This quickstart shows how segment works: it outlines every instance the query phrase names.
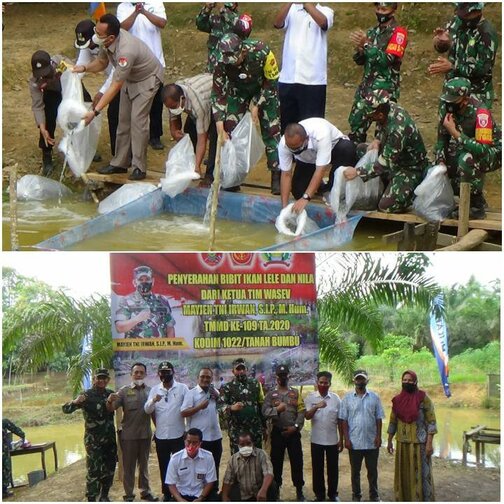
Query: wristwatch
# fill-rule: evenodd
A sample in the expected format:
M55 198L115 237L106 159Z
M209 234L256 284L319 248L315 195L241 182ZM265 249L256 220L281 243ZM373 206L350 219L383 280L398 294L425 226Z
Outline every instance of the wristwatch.
M299 429L299 424L295 423L297 424L294 424L294 426L298 431Z
M309 201L311 201L311 197L306 193L304 193L302 197L302 199Z
M94 115L97 116L101 113L101 111L94 109L93 108Z

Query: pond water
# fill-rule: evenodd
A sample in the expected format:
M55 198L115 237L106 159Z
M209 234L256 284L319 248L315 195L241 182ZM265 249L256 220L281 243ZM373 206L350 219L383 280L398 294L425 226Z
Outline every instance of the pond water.
M438 425L438 434L434 437L435 456L458 461L462 461L462 436L464 430L468 430L473 426L481 424L489 428L500 428L500 416L499 411L467 408L461 409L453 409L440 406L436 406L436 413ZM29 439L33 444L55 440L57 449L59 466L64 467L85 457L85 452L83 442L83 423L65 424L37 427L28 427L24 429ZM27 483L27 473L36 470L41 469L40 454L18 456L13 458L13 473L16 484ZM500 467L500 445L486 445L486 466L491 467ZM54 465L52 451L46 451L46 458L47 469L50 474L54 471ZM388 423L388 416L390 412L385 410L386 418L383 431L384 445L386 447L386 430ZM474 445L473 453L469 454L468 460L469 464L475 464ZM304 430L309 431L310 422L306 422ZM308 431L304 435L308 440Z
M165 214L127 225L77 244L73 250L94 250L98 251L129 250L161 251L192 250L197 251L208 250L209 242L209 231L200 218ZM61 205L55 202L18 202L18 238L21 250L32 250L34 245L60 232L80 224L97 215L95 204L81 201L64 201ZM272 224L253 224L234 221L218 220L216 228L216 250L238 250L247 251L256 250L281 241L285 241ZM387 246L381 241L381 235L397 229L397 223L376 222L363 220L359 224L352 241L340 250L394 250L393 245ZM3 250L11 250L10 235L9 207L6 202L3 206Z

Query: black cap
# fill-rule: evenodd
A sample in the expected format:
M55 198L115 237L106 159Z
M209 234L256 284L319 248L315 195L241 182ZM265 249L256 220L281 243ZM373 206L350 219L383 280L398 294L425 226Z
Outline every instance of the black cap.
M31 62L33 75L36 78L45 77L50 73L52 68L50 55L45 51L39 50L32 54Z
M174 367L170 362L166 361L162 361L159 365L158 367L158 371L169 370L170 370L174 371Z
M110 375L108 369L104 368L99 368L95 370L94 376L97 377L104 376L108 378L110 378Z
M243 366L246 367L246 363L244 358L238 358L234 360L232 364L233 368L234 369L239 366Z
M276 369L276 374L277 376L281 374L289 374L289 369L287 365L283 364L281 365L279 365Z
M92 20L88 19L81 21L76 25L75 32L76 38L74 44L76 49L84 49L88 47L94 32L95 25Z
M354 379L360 376L364 377L367 381L368 377L368 373L364 370L356 370L353 375L353 377Z

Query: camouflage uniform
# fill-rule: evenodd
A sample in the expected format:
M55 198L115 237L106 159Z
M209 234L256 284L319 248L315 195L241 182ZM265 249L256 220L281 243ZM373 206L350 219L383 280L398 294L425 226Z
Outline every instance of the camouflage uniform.
M226 133L231 133L248 110L251 103L258 106L260 127L267 158L267 165L270 170L278 170L278 146L280 139L279 103L278 94L278 81L279 73L275 58L268 45L262 42L248 39L242 41L236 34L225 35L219 46L219 63L215 69L212 96L212 104L215 122L223 121ZM242 47L247 52L244 61L238 66L228 63L233 56L240 53Z
M394 17L388 26L378 25L368 30L367 35L369 42L362 51L356 51L353 57L355 63L364 67L364 75L356 91L351 111L348 120L351 130L350 139L357 143L366 141L366 134L372 122L363 114L363 102L366 95L373 90L384 89L389 92L390 100L397 102L400 94L400 72L402 57L397 55L397 47L390 49L393 36L399 26ZM404 52L406 42L405 38L403 50L398 52Z
M371 178L379 176L386 179L388 184L378 206L379 210L390 213L399 213L406 210L411 204L414 194L414 190L421 182L428 163L426 149L421 135L414 121L401 106L393 102L389 102L390 108L385 125L377 124L376 137L380 142L379 156L373 167L363 167L356 170L364 182ZM387 96L386 92L377 91L367 96L365 109L368 113L376 109L382 96ZM371 106L374 97L375 101Z
M455 16L446 27L451 39L451 46L448 53L448 59L452 64L453 68L446 74L445 82L455 77L461 77L468 78L471 82L471 94L487 108L491 108L493 104L494 94L492 75L499 41L496 30L488 20L482 18L475 28L467 27L459 17Z
M246 381L242 382L236 378L222 386L220 390L220 403L219 410L224 415L227 420L231 452L232 455L238 451L238 439L241 432L250 432L253 439L254 446L262 449L263 431L265 424L261 411L261 406L264 400L264 395L261 384L255 379L247 377ZM234 412L230 410L230 406L237 402L241 402L245 405L242 410Z
M8 494L8 487L12 480L12 469L10 451L10 439L9 432L14 433L22 439L25 439L25 435L24 431L9 420L3 417L2 422L2 495L5 496Z
M218 14L212 14L212 9L204 5L196 17L196 26L199 31L209 33L207 44L208 50L208 60L206 72L213 73L217 64L218 48L218 44L221 38L227 33L231 33L239 16L236 10L229 8L225 5Z
M125 321L129 320L145 310L150 310L152 314L150 318L137 324L134 328L125 333L125 338L147 338L151 337L162 338L166 337L167 329L175 326L175 322L168 299L164 296L150 293L142 296L139 292L135 292L120 299L116 313L116 321Z
M105 388L101 393L97 388L93 387L84 392L87 400L82 404L65 403L62 408L64 413L69 414L78 409L82 409L85 422L84 442L87 455L86 462L87 469L86 482L86 497L93 502L100 495L100 499L107 496L109 490L112 485L117 458L116 436L114 422L114 413L106 410L106 399L115 391Z
M453 97L458 96L466 96L470 93L471 83L468 79L456 78L445 83L441 103L437 139L434 151L436 163L444 163L447 167L455 192L458 193L460 179L471 184L471 206L483 206L482 194L483 188L483 173L494 171L501 168L502 144L502 134L501 129L493 119L489 110L471 94L469 101L462 111L457 110L453 112L453 118L461 134L460 138L456 140L450 135L443 125L450 99L449 92L453 93ZM448 98L446 102L443 97Z

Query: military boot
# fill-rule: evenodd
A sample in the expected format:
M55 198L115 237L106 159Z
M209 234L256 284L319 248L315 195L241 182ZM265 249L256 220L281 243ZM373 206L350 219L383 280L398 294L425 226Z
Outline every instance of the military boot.
M272 170L271 173L271 193L274 195L280 195L280 184L281 174L280 170Z
M470 212L469 217L472 219L484 219L486 214L485 211L486 201L481 192L471 194L470 201Z
M49 176L53 173L54 167L52 157L52 151L43 151L42 166L42 172L44 176Z

